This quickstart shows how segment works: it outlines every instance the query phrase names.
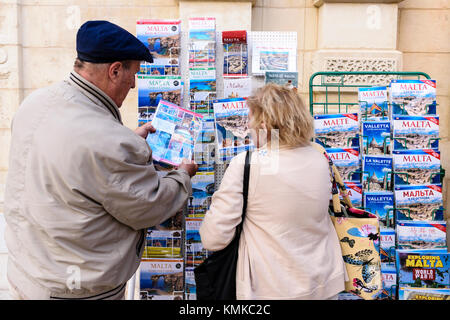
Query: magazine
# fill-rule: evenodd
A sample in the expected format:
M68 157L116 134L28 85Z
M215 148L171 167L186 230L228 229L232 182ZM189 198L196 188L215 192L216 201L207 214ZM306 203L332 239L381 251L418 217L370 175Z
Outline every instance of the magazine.
M413 288L403 287L399 289L399 300L422 300L431 301L450 300L450 289L446 288Z
M396 252L396 264L399 287L432 288L449 288L450 286L449 278L450 260L450 253L448 253L446 249L425 249L421 250L415 249L398 249Z
M246 98L250 96L252 92L252 85L251 78L249 77L235 78L237 77L223 77L224 89L224 98Z
M183 84L181 80L181 76L155 76L139 75L137 76L138 94L138 104L139 120L151 121L158 105L161 100L164 100L176 105L181 105L183 92Z
M294 88L298 89L298 72L282 72L266 71L265 74L265 84L272 83L274 83L279 85L288 87L293 89Z
M152 121L152 126L156 129L155 133L148 135L147 142L152 150L152 156L154 160L176 166L180 164L183 159L191 160L194 150L194 145L201 127L202 116L189 110L184 109L176 105L166 101L160 100L156 111Z
M284 71L293 72L297 71L296 64L296 56L297 52L295 47L278 47L260 46L254 43L253 47L252 66L252 70L254 74L263 74L267 71Z
M391 264L395 262L396 239L396 232L394 227L380 227L380 256L382 264L382 269L384 264ZM394 267L395 269L395 264Z
M387 227L387 226L392 227L394 226L394 196L393 192L385 191L375 191L371 192L364 192L364 209L376 215L379 219L380 226Z
M237 31L222 31L222 40L224 53L223 74L225 76L246 76L248 73L248 55L247 36L247 32L244 30Z
M325 148L336 148L359 147L359 136L360 126L357 113L348 113L344 114L330 114L314 115L314 119L315 141L320 144Z
M441 183L440 168L441 165L440 160L440 152L432 149L419 149L417 150L397 150L393 152L394 181L395 185L409 184L409 185L432 184L437 184Z
M362 146L364 155L387 155L391 153L391 125L390 121L364 121L361 123L362 131Z
M361 183L361 161L359 152L359 148L327 148L326 151L328 155L333 162L337 169L341 177L344 182L354 182Z
M392 80L390 84L390 99L392 107L392 115L409 115L413 116L434 115L436 114L436 80L415 80Z
M180 74L179 61L181 48L180 29L181 20L139 20L136 27L137 37L149 50L152 55L154 61L151 64L147 63L141 64L141 73L157 75L169 75Z
M253 148L253 143L251 140L248 119L248 115L249 109L244 98L232 98L230 99L220 99L214 101L214 114L216 129L216 137L218 157L223 161L231 160L234 156L241 152L249 150Z
M443 220L442 193L442 184L433 185L429 184L427 185L399 185L394 187L396 214L396 220L419 220L423 221L428 220Z
M199 41L189 42L189 67L192 68L201 67L206 68L215 67L215 59L216 53L215 46L215 42Z
M381 263L381 270L382 286L383 288L378 299L381 300L396 300L397 276L395 264Z
M446 221L409 221L399 220L396 227L398 248L403 249L417 249L446 248Z
M392 168L392 157L388 156L368 156L363 156L362 166L363 164L363 178L362 182L364 191L377 191L392 190L391 184Z
M380 87L376 87L358 88L358 97L360 108L361 119L364 121L376 121L389 120L388 100L387 95L387 88L384 86Z
M393 119L393 130L394 150L415 149L439 149L439 116L429 116L425 117L419 116L395 116Z
M182 236L181 231L161 231L159 230L147 229L146 241L142 258L170 258L181 257L181 242Z
M142 259L140 267L140 300L173 300L178 299L182 300L184 295L183 266L184 262L183 259Z
M363 203L362 198L363 191L362 193L362 185L361 183L349 182L344 182L347 191L347 195L348 195L354 207L362 207ZM340 196L342 199L341 195Z
M191 178L193 194L189 199L188 206L188 216L200 217L205 215L211 202L211 198L215 190L215 179L213 171L203 171L195 173L197 174Z

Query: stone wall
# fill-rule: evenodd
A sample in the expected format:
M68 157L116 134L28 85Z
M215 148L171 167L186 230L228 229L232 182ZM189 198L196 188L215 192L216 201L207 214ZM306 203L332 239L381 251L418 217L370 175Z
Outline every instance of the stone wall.
M287 0L217 1L141 0L0 0L0 231L3 227L2 202L7 170L11 119L23 98L36 89L48 85L65 77L71 71L75 55L75 37L78 27L87 20L104 19L118 24L134 34L136 20L141 18L184 19L193 12L216 16L221 26L250 29L254 31L296 31L298 35L297 63L299 74L299 92L306 103L309 98L309 77L316 72L331 64L340 64L339 68L350 68L349 59L353 66L355 62L368 68L388 68L407 71L420 71L428 73L437 83L438 100L440 117L442 162L445 169L450 169L449 113L450 95L449 79L450 41L449 11L450 0L381 0L375 1ZM137 89L130 92L121 110L126 125L131 128L137 127ZM0 232L0 299L4 297L7 284L5 276L6 250L3 243L3 234ZM358 25L361 15L366 15L374 20ZM343 98L347 101L354 101L354 94L346 93ZM447 199L450 195L450 189L445 186L447 212L449 208ZM393 65L384 65L375 59L391 61ZM450 174L446 175L445 185L450 182ZM348 2L340 8L338 2ZM378 7L367 7L376 2ZM322 99L320 92L316 99Z

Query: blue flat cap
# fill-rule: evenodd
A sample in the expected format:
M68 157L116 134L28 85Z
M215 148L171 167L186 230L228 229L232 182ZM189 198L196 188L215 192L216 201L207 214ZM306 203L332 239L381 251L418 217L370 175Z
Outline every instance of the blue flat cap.
M98 20L100 21L88 21L83 24L77 32L76 47L78 59L89 62L96 63L106 63L127 60L133 60L146 61L152 63L153 59L147 47L133 35L126 30L111 22Z

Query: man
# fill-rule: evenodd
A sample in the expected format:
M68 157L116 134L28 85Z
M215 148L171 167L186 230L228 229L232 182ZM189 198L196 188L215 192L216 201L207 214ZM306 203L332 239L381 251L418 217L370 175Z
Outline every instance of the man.
M7 274L13 298L24 299L123 299L126 283L138 268L144 245L146 228L159 224L180 210L192 192L190 179L198 168L193 162L184 163L164 176L159 176L152 163L151 151L145 140L147 134L156 131L149 123L133 131L123 126L119 109L130 89L135 88L135 75L142 60L153 61L147 48L138 39L122 28L105 21L88 21L77 32L77 58L74 68L68 79L32 93L23 102L13 120L9 169L5 197L6 238L9 254Z

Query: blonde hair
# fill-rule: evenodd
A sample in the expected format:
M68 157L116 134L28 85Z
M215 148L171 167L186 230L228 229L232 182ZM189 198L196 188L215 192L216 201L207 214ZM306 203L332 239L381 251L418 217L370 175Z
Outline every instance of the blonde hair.
M273 138L278 136L279 145L293 148L308 145L314 135L314 128L313 119L309 111L304 104L301 98L295 91L290 88L270 83L258 89L255 94L247 99L247 104L251 110L250 128L256 130L263 129L267 129L267 134L271 134Z

